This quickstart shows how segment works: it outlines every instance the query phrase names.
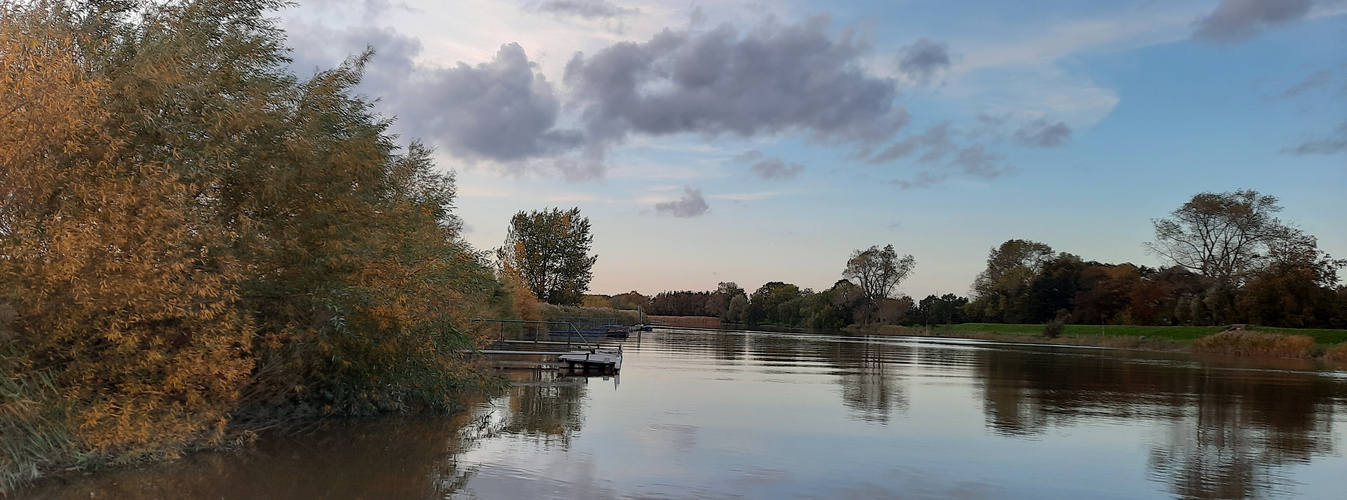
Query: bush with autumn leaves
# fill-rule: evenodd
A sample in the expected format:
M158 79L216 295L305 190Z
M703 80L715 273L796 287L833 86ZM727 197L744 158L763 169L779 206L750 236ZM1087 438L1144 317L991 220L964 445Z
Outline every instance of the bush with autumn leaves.
M299 79L287 69L283 35L266 15L283 2L206 0L168 2L43 0L29 3L0 3L0 399L0 492L53 467L173 455L189 448L222 444L237 429L291 418L452 407L456 393L485 380L460 353L482 339L471 318L513 316L513 296L457 234L461 225L452 212L454 178L435 170L428 150L416 143L401 148L387 131L388 125L355 90L368 54L354 57L338 68Z

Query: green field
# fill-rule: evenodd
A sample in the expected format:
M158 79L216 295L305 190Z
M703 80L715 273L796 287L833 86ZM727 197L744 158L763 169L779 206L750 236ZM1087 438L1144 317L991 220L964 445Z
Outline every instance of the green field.
M1063 336L1104 335L1157 337L1180 341L1189 341L1225 330L1225 326L1148 326L1126 325L1066 325ZM966 323L950 326L949 330L972 332L976 331L1026 335L1041 335L1045 326L1041 324L1016 324ZM1309 335L1314 338L1317 344L1331 345L1347 341L1347 330L1278 328L1251 326L1250 330L1276 333Z

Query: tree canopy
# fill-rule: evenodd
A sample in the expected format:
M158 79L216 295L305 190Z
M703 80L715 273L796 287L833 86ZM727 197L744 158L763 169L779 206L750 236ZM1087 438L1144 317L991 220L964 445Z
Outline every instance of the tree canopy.
M1283 223L1274 215L1282 210L1276 197L1259 193L1253 190L1238 190L1231 192L1214 193L1208 192L1198 193L1165 218L1152 219L1155 232L1155 240L1146 244L1148 250L1165 260L1198 274L1225 282L1241 280L1250 272L1264 265L1271 252L1272 247L1303 236Z
M535 296L549 303L565 305L580 305L592 278L592 268L597 260L597 255L589 255L593 239L588 218L580 216L579 208L568 209L552 208L539 211L519 211L511 219L505 243L497 252L503 272L518 275Z
M899 258L891 244L880 249L877 245L864 250L854 250L847 262L843 274L844 278L854 281L861 289L866 299L873 302L877 302L894 295L898 285L910 275L915 266L915 258L909 254Z
M60 412L26 411L19 421L0 419L0 444L9 451L48 441L30 429L48 428L68 439L55 451L0 458L0 489L15 470L32 471L82 457L140 457L218 441L234 420L452 407L456 390L480 379L460 353L482 338L473 317L510 315L510 300L489 269L458 236L453 175L434 168L429 150L416 143L400 146L368 102L355 91L369 53L303 80L288 72L284 35L266 15L279 1L71 2L41 0L0 7L0 254L0 378L51 387L54 395L30 398Z

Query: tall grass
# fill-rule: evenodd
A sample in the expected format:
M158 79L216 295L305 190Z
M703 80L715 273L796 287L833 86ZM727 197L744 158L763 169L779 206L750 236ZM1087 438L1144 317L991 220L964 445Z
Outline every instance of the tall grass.
M1221 332L1195 340L1192 346L1194 352L1249 356L1281 357L1288 358L1306 358L1314 356L1315 339L1308 335L1292 335L1242 330Z
M1342 342L1328 349L1324 354L1323 358L1326 360L1337 362L1347 363L1347 342Z
M1316 343L1326 345L1340 344L1347 341L1347 330L1341 329L1305 329L1283 328L1261 326L1251 325L1245 329L1249 330L1272 333L1302 335L1308 335L1314 338Z
M68 431L71 424L68 419L69 414L55 382L48 372L23 372L11 347L0 348L0 399L0 496L6 495L20 485L39 476L42 469L49 464L63 462L73 449Z
M1078 336L1135 336L1158 337L1181 341L1189 341L1225 330L1224 326L1154 326L1132 325L1088 325L1072 324L1065 326L1062 335L1067 337ZM1037 335L1043 333L1044 324L965 323L951 326L951 331L976 331L1028 335Z
M713 317L693 316L650 316L651 321L662 326L688 327L697 328L710 328L708 329L722 328L723 324L720 318Z

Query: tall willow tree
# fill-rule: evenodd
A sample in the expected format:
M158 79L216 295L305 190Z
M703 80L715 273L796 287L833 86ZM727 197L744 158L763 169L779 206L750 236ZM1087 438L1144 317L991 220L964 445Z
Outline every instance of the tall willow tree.
M199 1L0 4L0 295L0 340L7 383L41 380L52 389L39 399L6 390L0 430L0 449L19 450L32 443L64 442L57 451L0 454L0 490L17 473L63 464L75 456L132 458L220 440L237 416L260 419L452 406L455 391L480 378L458 354L481 338L470 318L512 315L509 294L457 235L453 177L436 171L427 149L416 143L400 149L381 118L355 92L369 53L303 81L288 72L282 34L265 15L281 1ZM34 428L39 416L60 437L15 431Z

